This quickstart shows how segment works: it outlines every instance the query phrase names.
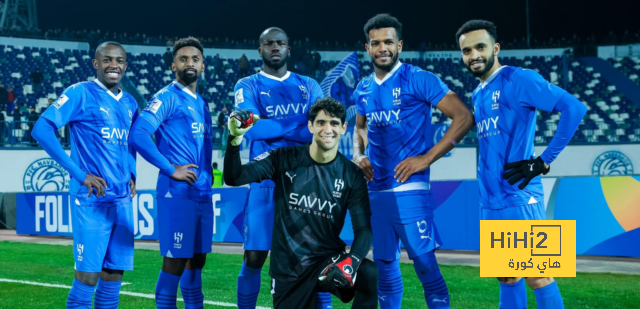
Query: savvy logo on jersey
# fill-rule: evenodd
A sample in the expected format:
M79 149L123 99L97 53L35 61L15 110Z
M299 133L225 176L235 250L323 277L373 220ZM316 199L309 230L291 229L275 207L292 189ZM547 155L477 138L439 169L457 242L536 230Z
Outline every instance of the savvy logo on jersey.
M272 106L268 106L266 109L269 117L274 117L286 115L290 115L290 112L293 112L295 114L306 114L307 105L304 103L289 103L285 104Z
M491 117L487 119L484 119L479 122L477 122L478 136L479 139L485 138L490 136L494 136L498 134L500 134L500 132L497 128L497 123L499 119L499 115L495 117Z
M329 201L323 201L316 197L304 195L302 195L295 193L290 193L289 198L289 204L292 205L289 209L297 210L303 212L310 213L314 206L317 204L318 211L313 211L314 214L326 218L333 218L333 215L331 214L332 210L338 203L332 203ZM295 207L297 209L294 209L294 206L303 206L307 208L303 208ZM328 213L324 212L326 208Z
M128 145L128 138L129 130L120 128L116 128L104 127L101 131L104 143L109 143L123 145Z
M368 113L366 115L368 125L376 127L382 127L395 124L401 121L399 116L400 112L400 109L393 110L384 110Z

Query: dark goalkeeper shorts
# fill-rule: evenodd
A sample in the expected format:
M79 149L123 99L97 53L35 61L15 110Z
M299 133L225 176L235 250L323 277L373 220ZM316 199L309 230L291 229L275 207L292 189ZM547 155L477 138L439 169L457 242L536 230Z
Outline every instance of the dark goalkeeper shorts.
M355 288L343 289L334 288L330 291L322 289L318 279L321 271L332 262L331 254L325 260L311 267L295 281L283 281L276 279L272 279L272 287L271 292L273 299L274 309L316 309L316 294L319 292L329 292L336 296L344 303L350 302L355 296Z

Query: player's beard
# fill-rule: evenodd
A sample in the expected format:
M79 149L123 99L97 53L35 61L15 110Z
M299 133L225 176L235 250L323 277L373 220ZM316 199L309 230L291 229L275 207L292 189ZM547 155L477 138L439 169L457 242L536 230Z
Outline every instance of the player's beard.
M388 64L384 65L381 65L376 62L374 57L373 62L374 66L384 71L389 72L394 68L397 63L399 55L398 53L391 53L390 51L391 56L391 60Z
M473 71L471 68L471 64L470 66L471 60L466 66L469 72L470 72L476 77L481 77L485 75L486 73L490 71L493 66L495 62L495 55L493 51L488 59L484 59L485 61L485 66L482 70L478 71Z
M282 53L280 59L276 62L271 60L269 56L263 56L262 59L264 63L264 65L270 68L275 71L279 70L281 68L286 64L288 60L288 56L283 53Z
M186 84L190 84L197 81L200 74L201 73L196 70L194 71L197 72L193 75L190 75L186 73L187 68L186 70L178 71L178 75L182 81L183 80Z

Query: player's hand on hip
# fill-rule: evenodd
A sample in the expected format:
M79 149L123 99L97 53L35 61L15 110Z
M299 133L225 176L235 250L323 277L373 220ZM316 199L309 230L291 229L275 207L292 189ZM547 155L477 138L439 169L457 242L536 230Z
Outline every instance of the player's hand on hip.
M374 177L374 171L372 166L367 156L365 156L361 155L361 156L354 158L353 162L357 164L363 171L365 175L366 180L369 181L373 181Z
M399 163L394 170L395 172L394 178L397 179L397 182L404 183L412 174L426 170L430 166L423 156L415 156L407 158Z
M517 187L522 190L528 185L531 180L541 174L546 175L550 170L550 166L545 163L540 157L534 158L536 159L525 160L509 163L504 166L504 171L508 171L503 174L503 179L508 179L508 184L513 185L522 179L525 180Z
M133 180L130 180L129 184L131 193L131 195L130 195L132 198L135 197L136 193L137 193L135 183Z
M87 197L90 197L93 192L94 187L96 190L95 196L98 197L102 196L106 196L105 189L107 186L106 182L102 178L90 174L86 174L86 176L83 182L83 185L87 187L89 190Z
M197 165L193 164L187 164L185 165L174 165L175 169L174 173L171 176L172 179L180 181L185 181L190 184L189 185L193 186L193 184L197 181L198 177L196 173L188 168L199 168Z
M228 125L229 130L229 134L235 138L230 142L234 146L238 146L241 142L244 134L250 129L260 120L260 116L256 115L249 111L245 110L237 110L232 112L229 118Z
M325 284L332 284L336 287L341 289L354 287L356 277L356 273L360 263L360 258L353 256L355 255L342 253L331 257L333 262L322 270L320 276L317 278Z

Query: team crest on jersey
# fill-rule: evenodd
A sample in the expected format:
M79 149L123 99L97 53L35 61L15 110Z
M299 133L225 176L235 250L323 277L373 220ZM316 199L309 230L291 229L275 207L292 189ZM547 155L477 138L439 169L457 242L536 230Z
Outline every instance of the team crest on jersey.
M149 105L147 109L155 114L159 109L163 102L157 98L154 98L152 102Z
M302 98L305 100L309 99L308 98L308 94L306 88L302 85L300 85L299 88L301 90L302 94Z
M57 109L58 109L64 105L69 99L65 94L62 94L53 104L53 106Z
M129 110L128 111L130 118L132 118L132 112L133 111Z
M499 109L499 103L497 102L499 99L500 95L500 91L494 91L492 95L492 99L494 103L492 105L492 110L495 110Z
M333 191L333 196L337 198L341 198L342 194L343 193L339 191L342 191L344 187L344 181L341 179L335 179L334 183L334 187L336 191Z
M242 87L235 92L235 104L237 108L237 105L244 102L243 89Z
M263 153L258 156L254 158L254 161L259 161L264 159L268 157L270 154L269 152L265 152Z
M401 92L401 88L393 88L392 91L394 98L393 105L400 105L401 103L400 96Z

